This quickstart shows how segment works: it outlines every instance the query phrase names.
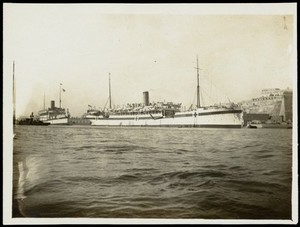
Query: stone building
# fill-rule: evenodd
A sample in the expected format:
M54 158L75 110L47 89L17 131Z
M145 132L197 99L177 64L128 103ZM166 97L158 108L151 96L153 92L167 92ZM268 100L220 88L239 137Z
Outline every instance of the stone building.
M241 102L240 104L246 116L251 117L251 119L255 118L255 114L257 116L257 120L261 120L260 118L262 115L265 120L267 114L269 116L269 120L276 122L292 122L292 115L293 111L292 104L292 98L293 94L291 90L287 89L285 90L281 90L277 88L272 89L263 89L260 97L245 101Z

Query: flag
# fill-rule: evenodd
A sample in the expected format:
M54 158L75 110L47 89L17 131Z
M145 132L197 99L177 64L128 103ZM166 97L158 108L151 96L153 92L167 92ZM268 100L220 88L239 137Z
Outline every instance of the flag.
M62 89L63 92L65 92L65 89Z

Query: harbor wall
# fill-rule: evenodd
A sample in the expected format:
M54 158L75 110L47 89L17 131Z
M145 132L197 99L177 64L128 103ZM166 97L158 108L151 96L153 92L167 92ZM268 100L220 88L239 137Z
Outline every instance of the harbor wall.
M270 93L268 97L264 89L261 97L241 102L240 105L244 112L244 119L245 123L251 120L258 120L265 121L265 117L262 115L269 115L269 119L273 122L292 122L292 99L293 93L289 90L282 91L277 89L277 94Z
M75 117L71 117L69 120L70 124L75 125L89 125L91 124L89 119L81 118L77 117L79 118Z
M248 125L246 124L254 120L258 120L264 123L265 122L269 120L270 116L269 114L262 114L244 113L243 116L244 121L244 125Z

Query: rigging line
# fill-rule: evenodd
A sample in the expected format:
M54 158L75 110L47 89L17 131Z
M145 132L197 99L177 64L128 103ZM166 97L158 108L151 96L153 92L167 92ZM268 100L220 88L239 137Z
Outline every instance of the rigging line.
M196 92L195 90L194 95L191 103L191 98L188 104L188 109L186 110L191 110L193 108L195 101L195 96L197 95L197 91Z
M213 76L210 74L206 75L208 74L204 74L206 73L205 70L202 74L202 78L205 80L207 81L205 82L209 82L212 88L212 85L217 89L221 91L223 89L219 89L221 88L214 83L216 82L212 83L214 82L212 81L217 81L214 76ZM200 87L201 89L201 84Z
M211 92L212 94L212 81L211 77L209 77L210 79L209 78L210 83L210 87L209 96L211 97L212 96Z
M103 109L104 111L105 109L107 104L110 98L108 98Z
M209 101L214 102L216 102L215 98L214 100L209 94L208 96L208 91L207 93L206 89L203 88L201 89L203 93L204 92L207 97L208 97ZM202 95L202 99L204 103L203 97Z
M211 88L213 85L214 87L217 91L220 91L218 92L222 94L221 95L226 97L228 100L229 96L228 93L224 91L224 90L219 87L220 86L215 84L215 83L216 82L212 83L212 80L210 80L211 84ZM213 80L215 81L217 80Z
M203 105L201 106L203 106L207 105L205 103L203 92L203 89L201 89L200 94L201 98L201 102ZM204 93L206 93L205 91Z
M194 93L193 97L192 102L190 100L190 104L193 105L194 105L196 96L197 95L197 91L194 91Z
M212 88L211 89L212 83L212 81L211 80L207 78L207 74L206 76L204 72L202 75L203 80L205 80L205 82L200 85L200 93L203 94L201 91L201 90L205 90L205 87L201 85L206 84L208 84L206 83L210 84L210 90L209 92L205 91L206 96L207 96L212 100L211 96L211 92ZM200 95L202 101L204 102L204 98L203 95Z

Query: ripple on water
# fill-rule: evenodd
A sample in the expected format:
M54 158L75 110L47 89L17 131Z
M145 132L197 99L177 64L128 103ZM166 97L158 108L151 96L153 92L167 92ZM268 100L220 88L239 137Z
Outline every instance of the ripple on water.
M229 130L208 129L131 128L71 127L25 127L16 127L17 138L14 142L14 195L18 193L18 188L23 187L25 197L22 212L27 217L48 217L139 218L168 218L239 219L290 219L291 215L292 143L292 135L291 130ZM19 182L18 162L25 162L27 159L28 175L23 175L23 182ZM14 210L14 216L18 215Z

